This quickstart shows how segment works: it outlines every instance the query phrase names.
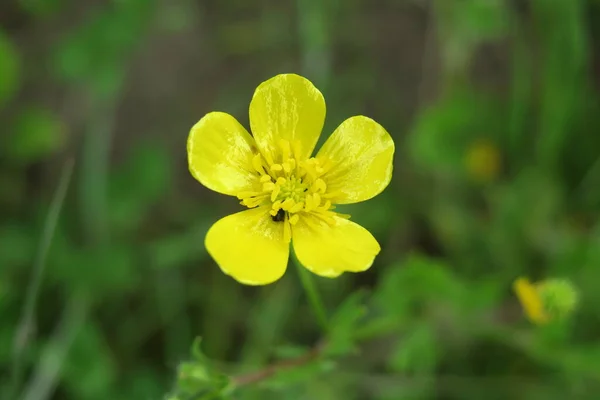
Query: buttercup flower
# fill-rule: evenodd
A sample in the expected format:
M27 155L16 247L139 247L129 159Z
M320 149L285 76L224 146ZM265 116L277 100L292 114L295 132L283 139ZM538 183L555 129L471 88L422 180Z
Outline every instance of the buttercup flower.
M525 278L520 277L514 283L514 290L529 320L534 323L540 325L545 324L553 320L563 319L575 310L578 300L578 295L576 290L570 282L560 279L549 279L538 283L532 284Z
M252 135L231 115L220 112L212 112L206 115L191 129L187 144L189 168L193 176L206 187L220 193L237 197L249 209L220 219L208 231L205 240L206 248L224 273L245 284L262 285L277 281L286 271L291 243L300 262L313 273L327 277L335 277L345 272L359 272L369 268L380 250L379 244L367 230L349 220L349 216L336 213L334 205L355 203L367 200L382 192L391 180L394 143L384 128L366 116L355 116L346 120L335 130L315 156L311 157L323 127L326 109L323 95L306 78L293 74L281 74L258 85L250 103L249 116Z

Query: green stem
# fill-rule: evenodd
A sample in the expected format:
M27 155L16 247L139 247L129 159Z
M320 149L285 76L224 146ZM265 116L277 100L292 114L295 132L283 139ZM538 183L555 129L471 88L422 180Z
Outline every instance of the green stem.
M22 314L17 331L14 344L14 350L12 362L12 379L11 394L15 396L20 388L21 382L24 376L24 353L30 340L33 327L35 323L35 318L36 306L39 296L49 251L51 246L70 182L74 166L74 159L69 159L63 167L61 174L59 183L52 198L52 202L44 223L42 234L34 265L33 276L28 286Z
M299 261L292 251L292 259L297 268L301 283L309 301L316 318L322 330L326 333L329 329L328 318L322 301L311 274Z

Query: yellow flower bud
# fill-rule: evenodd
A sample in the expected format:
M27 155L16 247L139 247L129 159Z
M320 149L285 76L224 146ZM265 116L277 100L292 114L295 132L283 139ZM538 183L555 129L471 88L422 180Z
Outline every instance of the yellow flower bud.
M572 284L568 281L560 279L548 279L535 284L530 283L528 279L520 277L515 281L513 288L521 304L526 315L531 322L541 325L553 321L564 319L575 310L578 300L578 295L576 290Z

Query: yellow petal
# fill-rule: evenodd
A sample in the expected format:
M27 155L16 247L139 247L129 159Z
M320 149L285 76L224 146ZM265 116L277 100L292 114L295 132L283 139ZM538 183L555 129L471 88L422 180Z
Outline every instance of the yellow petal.
M295 74L280 74L260 84L254 94L250 104L249 114L251 130L259 148L267 156L278 162L276 155L281 153L280 140L284 139L300 145L300 154L295 154L302 159L308 158L311 154L321 133L326 113L325 101L320 91L307 79Z
M355 203L370 199L384 190L391 180L394 149L394 143L391 137L383 127L373 120L364 116L354 116L344 121L328 139L318 153L317 158L326 165L330 163L331 167L322 178L327 184L327 192L340 193L331 199L332 203L342 204Z
M269 208L260 207L230 215L219 220L210 228L206 235L205 244L208 251L224 273L231 276L241 283L249 285L263 285L271 283L279 279L285 272L287 265L289 253L289 244L285 242L283 236L284 222L274 222L269 213Z
M522 306L525 313L531 322L538 324L543 324L548 322L548 317L544 310L542 301L534 285L532 285L526 278L519 278L514 282L513 287L516 294Z
M235 118L228 114L220 112L211 112L203 117L200 121L193 126L188 137L187 148L189 169L193 176L202 184L212 190L229 195L235 195L241 191L250 189L256 176L252 164L253 151L256 147L254 140L246 130Z
M371 266L380 249L379 244L369 231L359 225L344 218L334 216L335 225L331 226L320 218L305 213L292 228L292 241L297 258L304 266L315 274L327 277L335 277L344 272L358 272L366 270Z

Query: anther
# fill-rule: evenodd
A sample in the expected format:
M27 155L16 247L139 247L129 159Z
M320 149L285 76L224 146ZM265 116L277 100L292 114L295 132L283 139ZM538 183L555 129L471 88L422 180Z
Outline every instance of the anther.
M288 198L281 204L281 208L282 208L287 211L288 211L295 205L295 201L293 199L289 198Z
M299 215L297 214L295 214L289 217L289 221L291 225L295 225L298 221L299 219Z
M297 203L291 208L289 210L290 213L296 213L300 211L304 208L304 203L302 202L298 202L300 203Z
M263 184L263 191L271 191L277 186L272 182L267 182Z
M272 202L275 201L275 200L279 194L281 190L281 186L279 185L275 185L271 193L271 195L270 197Z
M252 161L253 166L256 171L260 174L262 175L265 174L264 167L263 169L261 156L260 154L256 154L253 158Z

